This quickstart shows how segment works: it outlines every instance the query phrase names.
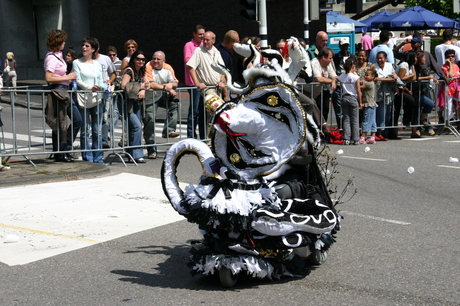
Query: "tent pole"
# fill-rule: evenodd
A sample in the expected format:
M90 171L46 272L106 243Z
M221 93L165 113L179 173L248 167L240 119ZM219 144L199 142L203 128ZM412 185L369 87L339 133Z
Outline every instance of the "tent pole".
M309 0L304 0L304 21L303 19L304 25L304 37L306 44L306 49L310 48L309 47L309 21L310 23L309 16Z

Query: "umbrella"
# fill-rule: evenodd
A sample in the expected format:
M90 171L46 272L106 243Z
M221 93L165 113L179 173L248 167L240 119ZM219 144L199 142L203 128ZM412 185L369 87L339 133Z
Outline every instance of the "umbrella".
M426 9L420 6L416 6L404 9L397 13L371 22L371 26L372 28L404 30L407 29L425 29L448 28L456 28L460 25L455 21Z
M365 27L361 28L362 32L375 31L379 31L379 29L373 28L371 27L371 23L374 21L380 20L383 18L385 18L394 15L394 13L387 11L381 11L365 19L360 21L360 22L365 24L369 27Z
M353 24L355 29L358 28L367 27L367 25L358 21L352 19L333 11L329 11L326 15L326 23L329 24L349 24L347 25ZM349 28L353 28L352 26Z

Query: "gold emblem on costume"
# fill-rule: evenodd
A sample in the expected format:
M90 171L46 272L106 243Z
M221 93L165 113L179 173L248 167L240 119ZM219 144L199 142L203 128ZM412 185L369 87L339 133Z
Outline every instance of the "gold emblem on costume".
M271 106L276 106L278 103L278 97L274 96L275 95L270 95L267 99L267 103Z
M233 164L237 163L241 160L241 156L239 154L235 153L233 153L232 155L231 153L230 160Z

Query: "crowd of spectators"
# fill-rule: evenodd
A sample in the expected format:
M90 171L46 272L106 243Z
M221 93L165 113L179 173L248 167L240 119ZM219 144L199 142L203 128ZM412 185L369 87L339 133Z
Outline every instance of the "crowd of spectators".
M411 138L421 138L423 130L429 136L434 136L432 111L437 107L440 112L436 118L438 122L457 120L457 116L460 49L452 38L452 31L446 29L443 34L444 42L435 48L436 59L427 51L423 49L423 33L417 33L405 38L404 43L396 44L391 31L380 31L379 44L374 46L371 36L364 34L355 55L351 53L348 41L339 41L339 52L335 53L327 46L328 34L323 31L317 33L315 42L305 50L311 59L300 76L306 84L302 90L302 100L314 105L317 110L316 118L327 140L331 122L343 133L342 140L345 145L356 145L391 139L402 139L398 136L400 115L402 110L402 126L411 128ZM173 67L166 62L166 54L160 49L153 54L150 62L135 40L127 40L123 46L127 56L119 60L117 49L113 46L107 47L105 55L101 54L99 42L93 38L85 38L82 43L80 59L73 48L68 48L63 57L66 35L62 30L54 30L49 33L47 42L49 50L45 62L45 76L51 89L70 89L71 81L76 81L78 89L96 92L104 91L125 90L127 98L123 105L117 95L101 95L99 104L89 107L78 105L80 101L73 96L69 113L72 117L70 127L63 139L57 139L57 133L53 129L53 149L66 152L80 130L81 148L93 150L83 154L83 159L91 162L104 163L102 148L109 148L114 142L109 143L109 137L120 118L127 124L119 145L127 145L133 162L145 163L144 157L156 159L155 115L158 107L166 108L166 118L162 133L163 138L174 138L180 136L176 129L178 117L178 82ZM185 76L184 84L189 87L190 101L187 120L187 137L205 139L211 136L212 128L207 128L203 100L208 95L220 95L226 102L235 97L226 86L227 78L213 69L211 64L218 64L226 67L235 81L242 82L242 71L249 66L243 57L234 52L233 45L241 39L235 30L227 31L221 43L216 44L216 35L200 24L193 29L191 40L183 48ZM281 67L288 69L291 61L288 55L283 51L286 41L280 38L275 48L282 54ZM72 154L55 154L55 160L62 162L73 162ZM245 37L242 42L251 43L260 48L260 39L256 37ZM442 80L438 96L434 96L432 86ZM329 120L329 103L333 106L335 120ZM143 138L146 146L146 156L142 143ZM305 48L305 41L300 41Z

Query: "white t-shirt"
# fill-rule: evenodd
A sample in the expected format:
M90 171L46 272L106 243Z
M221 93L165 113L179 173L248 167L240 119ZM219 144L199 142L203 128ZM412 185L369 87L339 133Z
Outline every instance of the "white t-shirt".
M391 76L393 76L393 74L395 71L392 64L388 62L387 61L384 65L383 69L376 65L375 66L379 78L387 78Z
M439 66L443 66L441 65L445 64L445 51L451 49L455 51L456 58L456 62L459 62L460 60L460 47L453 45L440 44L435 47L435 52L437 63Z
M116 72L116 69L113 62L112 61L108 56L101 54L98 55L100 56L96 59L94 60L100 63L102 68L102 76L104 81L106 81L110 79L110 75L115 72Z
M402 68L406 69L406 72L404 76L407 76L412 74L413 72L414 66L410 66L409 68L409 64L406 62L401 62L398 66L396 70L396 74L398 74L399 70Z
M153 77L155 83L161 84L174 83L176 82L170 70L163 68L161 69L152 69L152 73ZM155 102L159 100L162 96L164 91L160 90L153 90L153 100L149 99L146 99L146 101L151 101Z
M353 73L342 73L338 78L338 79L341 83L342 91L342 96L346 94L351 94L349 95L357 96L357 93L356 82L359 78L359 76Z

